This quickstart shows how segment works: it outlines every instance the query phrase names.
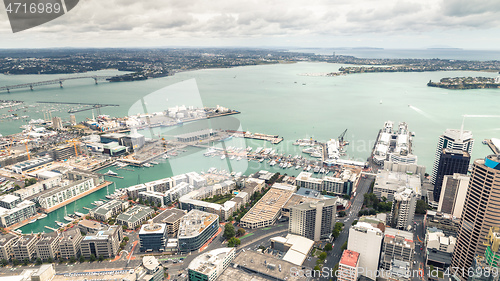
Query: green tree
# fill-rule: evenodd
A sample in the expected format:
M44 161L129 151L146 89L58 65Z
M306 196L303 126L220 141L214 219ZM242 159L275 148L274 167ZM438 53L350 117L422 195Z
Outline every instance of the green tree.
M246 232L243 228L239 228L237 232L238 236L243 236Z
M423 200L417 200L416 206L415 213L420 214L425 214L427 209L429 209L429 205Z
M339 217L345 217L346 216L346 212L344 211L340 211L338 214Z
M130 241L129 240L129 237L126 236L122 239L126 242Z
M53 258L51 257L50 256L47 260L48 263L53 263Z
M8 264L8 260L4 259L3 258L0 262L1 262L2 266L4 266Z
M39 256L36 260L36 265L41 265L42 263L41 257L40 259Z
M347 250L347 241L342 245L341 249L343 252L346 248Z
M15 259L12 260L12 261L15 267L16 266L20 264L19 260Z
M227 239L229 239L235 236L235 231L234 226L230 223L226 223L224 229L224 237Z
M29 261L30 260L26 258L23 260L23 263L26 267L28 265Z
M104 259L103 255L99 255L98 259L101 263Z
M83 255L82 254L79 258L80 263L86 262L85 261L85 259Z
M228 247L236 247L236 246L241 244L241 243L240 239L233 237L229 239L228 242Z
M322 252L319 256L319 259L323 260L326 259L327 255L327 253L326 252Z
M232 222L234 220L233 216L230 216L227 221L230 222Z
M126 225L122 225L122 229L124 230L128 230L128 226Z
M354 220L352 224L352 225L356 225L358 222L358 220Z
M343 198L347 200L350 200L351 196L350 198L350 195L346 194L342 196L344 197Z
M73 263L72 264L76 262L76 258L73 256L71 256L69 261L71 262L69 263Z
M91 263L92 262L96 261L96 258L94 254L91 254L90 259Z
M314 268L315 271L320 271L321 270L319 266L320 265L316 265Z
M333 247L331 243L327 243L324 248L325 251L330 251L334 248Z

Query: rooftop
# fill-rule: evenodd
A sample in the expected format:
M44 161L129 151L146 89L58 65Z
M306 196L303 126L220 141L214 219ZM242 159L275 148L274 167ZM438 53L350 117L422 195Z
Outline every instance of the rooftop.
M162 222L163 223L173 224L174 223L182 218L187 212L183 210L173 208L171 209L167 209L155 217L153 218L153 222L158 223Z
M315 202L308 202L297 205L293 207L294 209L303 210L310 210L315 209L318 204L324 203L324 206L329 206L336 205L337 202L337 198L329 198L331 199L326 199Z
M359 259L359 253L351 250L344 250L344 251L340 260L339 264L342 265L353 267L357 267Z
M37 245L49 245L53 243L59 237L59 233L56 231L45 234L42 234L39 241L38 240Z
M221 263L225 260L228 255L235 251L235 248L220 248L218 249L212 250L206 253L202 253L192 260L188 267L189 269L206 275L210 275L209 273L217 268L217 264Z
M98 229L102 228L102 224L94 221L88 220L82 220L77 224L80 225L81 225L86 228Z
M15 202L16 200L20 200L20 198L16 196L10 194L6 194L8 195L5 195L1 197L0 196L0 201L2 201L10 204L11 203Z
M250 251L240 252L233 261L233 263L241 267L246 268L261 275L270 277L274 279L291 281L298 280L304 280L304 276L292 276L291 272L292 273L298 271L292 269L297 269L297 265L291 263L274 257L249 250Z
M165 234L166 224L150 223L148 224L143 224L139 232L139 235L152 234Z
M129 222L135 222L142 219L155 211L151 208L143 205L136 205L131 208L117 216L117 220L119 220Z
M0 246L4 246L10 241L14 239L17 239L18 236L8 233L6 234L4 234L0 235Z
M267 221L272 219L281 209L286 204L293 194L295 190L290 190L279 188L274 187L274 184L273 187L251 208L244 216L241 220L250 223L255 223L261 221Z
M143 259L143 266L148 270L152 271L156 269L159 265L159 263L157 259L153 256L144 256Z
M199 210L193 209L184 216L181 220L179 227L178 238L185 238L197 236L213 223L218 221L218 215L205 212Z

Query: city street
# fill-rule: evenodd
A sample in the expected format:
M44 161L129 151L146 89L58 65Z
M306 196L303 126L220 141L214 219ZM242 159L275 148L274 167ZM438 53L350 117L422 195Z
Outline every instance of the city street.
M361 177L357 190L357 194L346 217L336 220L344 223L344 227L338 238L333 241L333 250L328 253L327 262L322 266L328 268L328 272L335 267L336 264L339 263L342 253L341 246L347 241L349 233L349 229L356 218L357 220L357 215L363 204L364 198L364 194L368 192L371 184L374 181L375 177L371 175L367 175L366 177ZM321 280L329 280L333 276L321 276Z

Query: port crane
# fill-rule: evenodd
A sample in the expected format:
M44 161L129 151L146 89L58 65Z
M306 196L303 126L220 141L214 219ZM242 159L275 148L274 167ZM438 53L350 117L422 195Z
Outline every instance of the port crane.
M340 145L344 145L344 138L346 133L348 129L345 129L342 134L338 137L338 140Z

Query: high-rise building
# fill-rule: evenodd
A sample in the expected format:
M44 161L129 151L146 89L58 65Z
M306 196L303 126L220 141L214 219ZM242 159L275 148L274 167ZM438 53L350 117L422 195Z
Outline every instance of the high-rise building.
M469 186L466 197L458 234L457 243L452 259L452 265L455 275L465 281L467 277L467 269L471 266L475 256L484 254L486 249L485 244L490 228L500 225L500 218L499 214L500 204L500 156L496 155L490 155L482 159L478 159L474 161Z
M55 129L61 129L63 128L62 121L60 117L52 117L52 127Z
M364 269L358 273L370 279L375 280L376 273L378 269L378 265L382 243L384 235L383 231L369 223L365 222L359 222L350 228L347 249L354 251L360 254L359 259L359 267Z
M437 211L440 212L452 215L452 216L457 218L461 218L466 196L470 178L471 177L461 174L456 173L452 175L448 175L444 176L443 181L439 203Z
M337 280L342 281L356 281L358 278L358 274L359 260L360 254L354 251L348 250L344 250L341 258L339 263L338 276Z
M442 152L444 148L466 151L470 155L473 147L474 141L473 136L471 131L458 130L454 129L447 129L439 138L437 146L433 168L431 178L431 183L434 184L436 183L439 161Z
M468 281L498 281L499 279L498 273L500 266L500 227L492 227L489 232L486 243L485 243L487 247L484 255L479 255L475 257L472 268L474 272L474 276L468 276Z
M445 175L453 175L454 173L467 174L468 169L470 160L470 156L468 152L460 150L444 148L440 154L434 187L434 200L438 203L440 196L442 187L443 179Z
M409 230L413 223L416 206L417 198L416 194L411 188L406 188L394 194L394 200L393 200L391 213L389 217L389 225L394 228L405 230Z
M318 241L322 238L328 238L331 234L335 221L337 200L335 197L330 199L322 200L315 203L307 202L309 203L304 203L294 206L290 209L289 230L290 233L300 235L315 241Z
M70 124L74 126L75 124L76 126L76 118L74 114L70 114Z
M386 270L390 270L391 266L393 260L397 260L405 262L412 262L413 258L413 252L415 248L415 243L413 240L413 233L392 228L385 228L385 235L382 247L382 252L380 262L380 268Z

